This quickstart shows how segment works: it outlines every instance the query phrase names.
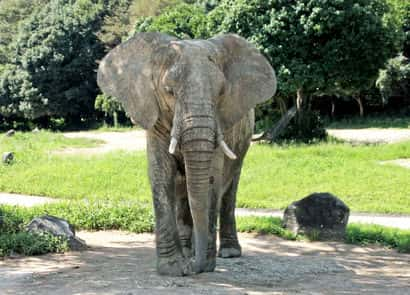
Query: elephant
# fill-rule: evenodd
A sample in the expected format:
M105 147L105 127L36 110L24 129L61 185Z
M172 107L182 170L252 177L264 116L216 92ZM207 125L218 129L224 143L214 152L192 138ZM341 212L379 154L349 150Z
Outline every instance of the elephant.
M97 77L98 85L105 94L115 97L121 102L132 122L146 129L148 164L148 171L153 198L157 262L157 272L162 275L180 276L214 271L216 264L217 219L219 214L219 256L224 258L241 256L241 249L236 231L235 216L236 195L243 161L251 141L254 125L254 106L269 99L275 94L277 85L275 73L268 61L256 48L243 38L234 34L219 35L206 40L181 40L159 32L139 33L110 51L100 62Z

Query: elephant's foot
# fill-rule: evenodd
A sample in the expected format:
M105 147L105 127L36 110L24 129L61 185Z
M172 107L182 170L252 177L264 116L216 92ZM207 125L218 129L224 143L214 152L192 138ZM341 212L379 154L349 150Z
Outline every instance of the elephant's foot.
M174 255L176 256L166 257L158 257L157 260L157 270L160 275L173 276L181 276L188 275L190 274L190 270L188 265L187 260L185 260L179 255Z
M221 245L218 252L218 256L222 258L229 258L240 257L241 255L241 245L240 247L239 243L231 243L227 244L221 243Z
M210 259L208 258L207 264L204 270L204 272L213 272L215 270L216 264L216 258Z
M186 258L190 258L194 255L193 250L189 247L182 247L182 252L184 257Z

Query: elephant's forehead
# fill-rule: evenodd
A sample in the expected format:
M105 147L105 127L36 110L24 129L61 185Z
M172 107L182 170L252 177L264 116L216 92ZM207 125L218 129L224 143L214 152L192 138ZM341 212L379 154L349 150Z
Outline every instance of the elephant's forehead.
M212 43L208 41L204 40L183 40L179 41L172 41L171 44L180 45L184 51L190 51L188 52L207 54L215 52L217 50L216 46Z

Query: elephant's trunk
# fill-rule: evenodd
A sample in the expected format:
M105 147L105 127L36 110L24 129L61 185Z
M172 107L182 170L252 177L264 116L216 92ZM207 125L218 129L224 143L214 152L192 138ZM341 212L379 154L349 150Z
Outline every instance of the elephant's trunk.
M215 119L211 116L205 115L199 116L192 116L186 120L184 122L181 134L181 149L184 156L188 196L191 213L193 221L195 245L195 258L193 268L194 272L203 272L206 268L208 247L209 225L209 195L210 171L212 156L215 149L217 132Z

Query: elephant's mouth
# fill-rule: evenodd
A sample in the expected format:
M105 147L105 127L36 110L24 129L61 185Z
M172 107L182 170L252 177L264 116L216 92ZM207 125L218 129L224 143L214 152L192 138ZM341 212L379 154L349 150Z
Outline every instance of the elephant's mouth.
M203 136L199 139L195 134L195 132L201 129L205 129L209 127L203 127L205 126L199 127L190 127L194 134L188 141L186 136L183 136L185 145L189 141L209 141L209 138L216 138L216 146L214 147L220 146L225 155L232 160L238 159L234 152L230 149L226 143L223 138L223 134L221 130L220 126L217 121L215 121L214 136L210 135L211 136ZM179 143L181 138L180 129L174 124L171 132L171 136L169 148L169 153L174 154ZM186 130L182 133L186 133Z

